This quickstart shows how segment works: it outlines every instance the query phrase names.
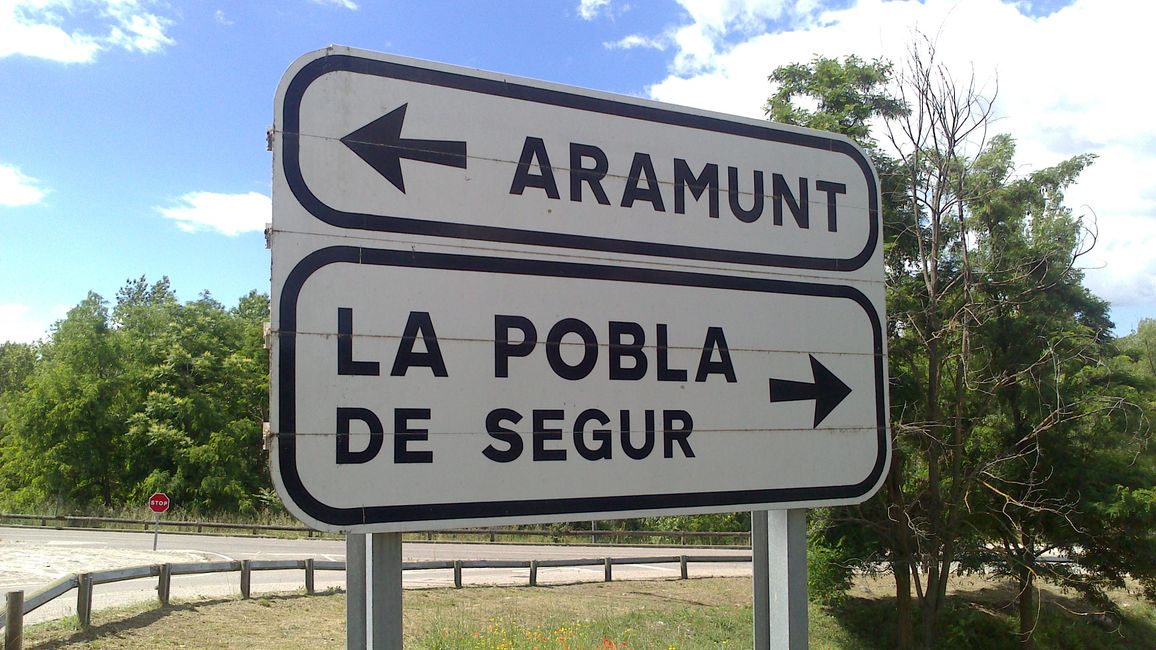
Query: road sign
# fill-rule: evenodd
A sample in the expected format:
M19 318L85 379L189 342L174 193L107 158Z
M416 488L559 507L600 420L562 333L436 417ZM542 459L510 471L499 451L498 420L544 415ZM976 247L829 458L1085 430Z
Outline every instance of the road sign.
M288 71L278 93L275 138L284 188L303 210L278 212L284 230L330 232L319 225L388 235L392 239L416 236L467 240L493 248L526 245L582 251L589 257L669 258L697 263L804 269L877 279L879 270L871 264L880 246L877 182L868 159L848 140L832 135L544 83L339 48L332 48L300 58Z
M882 271L877 181L862 151L835 135L337 47L305 56L291 67L279 89L274 130L272 469L286 507L308 524L328 530L393 532L455 526L855 503L875 492L889 460Z
M170 500L166 493L158 492L150 496L148 503L150 509L155 513L160 514L166 512L170 506Z

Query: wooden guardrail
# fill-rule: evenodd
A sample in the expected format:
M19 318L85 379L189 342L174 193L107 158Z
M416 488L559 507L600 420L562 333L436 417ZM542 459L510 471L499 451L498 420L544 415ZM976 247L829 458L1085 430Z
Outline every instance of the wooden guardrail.
M650 540L666 540L681 546L691 544L738 546L749 546L749 532L682 531L578 530L546 530L495 528L472 528L432 531L414 534L407 539L422 538L432 542L435 538L454 537L482 538L494 542L504 539L576 539L593 543L622 544L632 540L646 544L654 543ZM152 530L158 523L153 519L142 520L123 518L0 513L0 522L27 522L42 527L69 528L90 528L110 525L128 529ZM279 532L297 533L310 537L321 534L317 531L301 526L170 520L162 518L158 524L162 530L203 533L209 531L245 532L254 535Z
M306 594L314 594L315 571L346 571L345 561L325 561L308 558L300 560L255 560L157 564L75 574L64 577L25 597L24 591L7 592L5 612L0 619L0 627L4 628L5 650L19 650L22 646L23 616L75 589L77 593L76 611L80 627L87 628L91 623L93 591L95 586L116 582L156 577L158 600L161 606L169 605L172 576L240 571L240 594L244 600L251 597L251 575L253 571L290 570L303 570ZM462 574L464 569L529 568L528 586L537 586L539 568L604 566L604 581L611 582L613 565L624 565L679 563L681 579L688 579L688 565L692 563L750 563L751 556L672 555L668 556L534 560L463 560L403 562L402 570L452 570L454 587L462 588Z

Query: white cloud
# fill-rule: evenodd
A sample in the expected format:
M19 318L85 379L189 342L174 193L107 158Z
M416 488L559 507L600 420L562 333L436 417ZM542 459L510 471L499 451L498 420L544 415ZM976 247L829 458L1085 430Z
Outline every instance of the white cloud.
M653 49L661 51L665 50L669 44L669 39L664 37L647 37L642 35L634 34L613 42L607 42L602 45L608 49L633 49L642 48Z
M56 306L43 309L35 309L27 305L19 304L0 304L0 343L5 342L32 343L46 338L52 324L66 317L69 306Z
M126 50L147 53L155 52L168 45L172 45L174 41L165 34L165 29L171 22L150 13L141 12L136 3L130 0L108 2L107 14L117 22L111 29L108 38L108 43L113 46L119 46Z
M0 163L0 206L11 207L18 207L37 204L41 202L47 193L39 180L25 175L15 166Z
M648 89L654 99L758 118L771 89L766 77L779 65L810 61L816 54L835 58L854 54L866 59L884 57L900 65L917 31L936 39L938 56L957 77L965 78L974 70L978 83L989 92L997 89L995 132L1008 132L1018 139L1018 160L1024 173L1052 165L1077 153L1096 153L1099 157L1067 194L1068 204L1082 214L1094 209L1099 232L1097 247L1086 257L1088 286L1116 305L1147 305L1156 313L1156 308L1156 178L1156 125L1146 113L1156 102L1156 87L1137 77L1147 61L1156 60L1156 41L1148 32L1156 20L1156 4L1118 0L1077 0L1043 18L1026 15L1015 3L996 0L858 0L844 9L826 10L814 0L790 3L783 0L679 0L690 20L671 31L673 55L668 76Z
M580 0L578 11L578 15L583 19L588 21L593 20L605 11L609 11L610 0Z
M226 26L230 26L234 25L234 21L228 18L223 10L216 10L214 14L214 18L217 23Z
M173 220L181 230L191 233L209 231L231 236L249 232L262 232L272 216L271 200L268 196L255 192L243 194L227 194L207 192L190 192L178 198L180 205L173 207L159 207L155 209L164 217Z
M324 5L333 5L341 7L345 9L355 11L359 8L356 2L352 0L310 0L313 4Z
M0 5L0 58L17 55L68 63L88 63L94 61L100 51L117 48L142 53L153 53L175 42L165 31L173 22L146 9L147 0L1 0Z

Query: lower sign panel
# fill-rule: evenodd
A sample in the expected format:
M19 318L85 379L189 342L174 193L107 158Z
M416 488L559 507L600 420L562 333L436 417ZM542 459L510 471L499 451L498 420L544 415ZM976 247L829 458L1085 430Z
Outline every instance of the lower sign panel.
M312 252L293 269L280 288L274 367L274 478L284 500L300 519L322 530L400 531L480 524L517 523L854 503L870 497L882 480L888 460L885 357L880 308L856 289L844 286L581 264L341 247Z

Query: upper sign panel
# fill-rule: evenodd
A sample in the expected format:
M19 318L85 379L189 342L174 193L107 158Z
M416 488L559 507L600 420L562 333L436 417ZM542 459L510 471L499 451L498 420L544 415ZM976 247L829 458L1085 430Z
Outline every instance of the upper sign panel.
M594 256L640 255L656 258L836 272L851 275L879 257L880 229L877 182L868 159L852 142L838 136L662 104L334 46L302 57L287 72L278 91L275 129L278 173L304 211L284 213L279 228L316 232L317 220L344 229L587 251Z

